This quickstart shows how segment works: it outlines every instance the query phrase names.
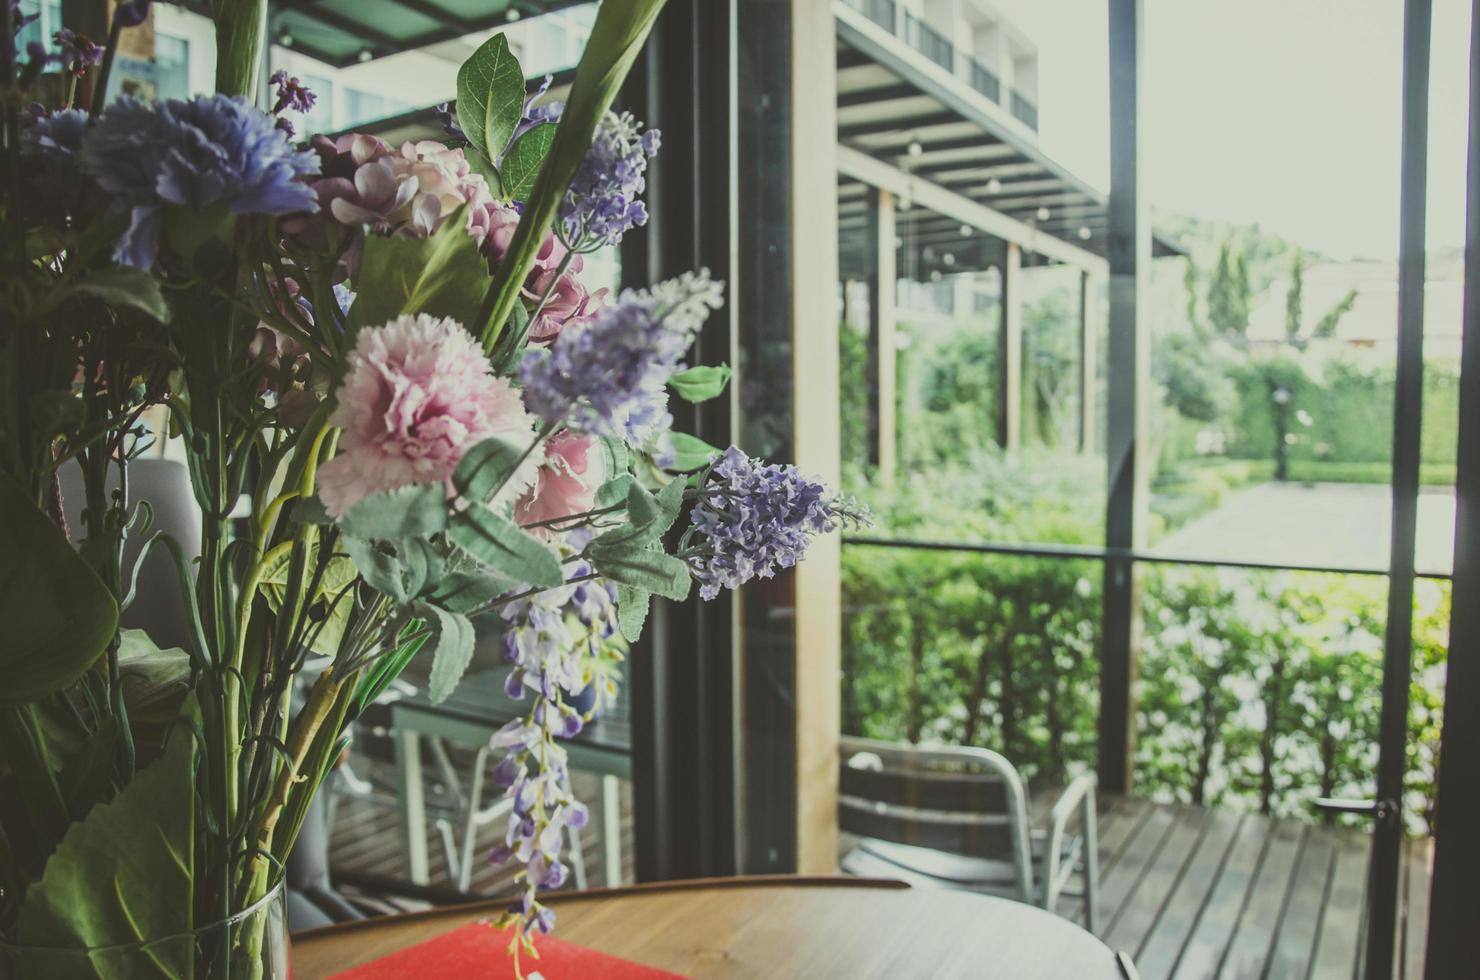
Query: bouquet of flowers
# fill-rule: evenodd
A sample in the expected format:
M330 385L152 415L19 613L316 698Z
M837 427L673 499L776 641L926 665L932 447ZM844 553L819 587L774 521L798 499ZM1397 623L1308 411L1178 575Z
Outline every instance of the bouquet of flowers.
M470 662L477 615L502 619L511 695L527 698L529 712L494 739L504 753L494 775L514 804L498 859L519 861L515 953L554 921L537 894L565 882L561 833L588 818L571 791L561 742L590 719L570 704L590 684L602 701L615 695L613 664L640 632L652 595L683 600L696 580L704 599L800 560L811 538L863 515L799 472L672 432L669 398L712 399L729 381L725 366L685 366L683 357L723 288L703 271L613 297L582 285L583 258L647 220L640 194L660 135L609 107L663 0L605 0L565 106L539 103L503 36L485 42L461 69L446 141L390 144L363 134L298 144L283 111L312 109L314 94L279 72L271 111L252 106L264 0L218 0L218 93L182 101L103 100L120 33L145 20L149 0L119 4L104 45L61 31L54 47L14 45L22 20L16 0L0 0L0 78L4 116L0 214L0 619L0 941L21 949L130 947L244 913L274 891L314 793L347 744L351 724L416 657L430 662L430 696L446 698ZM129 495L128 463L164 435L181 440L202 522L198 553L152 528L149 502ZM167 651L117 621L134 598L143 554L171 555L188 618L189 645ZM151 955L139 976L262 976L264 937L247 932ZM75 465L85 487L81 525L69 540L57 472ZM167 433L142 423L150 411L167 413ZM292 689L299 674L315 677L299 704ZM145 542L138 559L125 562L127 539Z

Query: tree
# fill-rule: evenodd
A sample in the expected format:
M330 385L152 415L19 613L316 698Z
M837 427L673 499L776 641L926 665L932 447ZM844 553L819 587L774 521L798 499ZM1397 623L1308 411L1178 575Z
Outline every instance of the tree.
M1303 250L1297 247L1292 262L1290 285L1286 297L1286 337L1297 344L1301 333L1302 315L1303 274L1305 267L1305 258Z
M1333 337L1340 321L1353 307L1359 291L1355 288L1351 288L1317 323L1312 332L1312 337L1323 339Z
M1201 333L1198 312L1198 290L1200 274L1194 257L1190 250L1185 257L1183 281L1186 298L1187 323L1195 335Z
M1225 241L1220 247L1218 258L1208 289L1208 321L1216 331L1229 338L1244 338L1247 332L1249 311L1252 297L1247 263L1242 254L1233 258L1231 241Z

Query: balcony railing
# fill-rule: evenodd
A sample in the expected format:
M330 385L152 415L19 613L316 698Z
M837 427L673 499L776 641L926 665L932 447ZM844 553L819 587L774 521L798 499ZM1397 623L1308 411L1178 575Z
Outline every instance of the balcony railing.
M969 83L973 89L995 102L1001 102L1001 84L997 75L974 58L968 58L969 70Z
M1017 91L1012 91L1011 96L1011 113L1030 128L1036 131L1038 127L1038 111L1036 105Z
M894 0L847 0L848 5L860 11L869 19L892 34L896 31L896 5Z
M922 20L907 12L904 14L905 41L936 64L953 73L955 69L955 49L951 41Z

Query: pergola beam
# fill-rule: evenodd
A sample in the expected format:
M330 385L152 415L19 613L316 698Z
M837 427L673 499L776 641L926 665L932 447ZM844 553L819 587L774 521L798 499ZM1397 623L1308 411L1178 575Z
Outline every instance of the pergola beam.
M837 149L837 164L839 172L941 214L951 216L963 223L1042 255L1100 275L1109 273L1106 261L1092 252L1064 241L923 178L915 176L850 147L839 145Z

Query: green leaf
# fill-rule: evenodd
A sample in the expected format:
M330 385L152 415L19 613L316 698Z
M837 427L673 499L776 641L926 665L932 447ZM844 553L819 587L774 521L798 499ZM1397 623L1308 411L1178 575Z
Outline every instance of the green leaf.
M129 307L143 312L160 322L168 322L171 314L158 281L149 270L120 267L109 267L89 271L71 289L75 291L95 296L115 307Z
M345 554L333 554L329 558L311 602L321 603L327 614L322 626L314 628L311 650L324 655L333 655L350 620L353 602L351 597L343 596L353 585L360 573L357 563ZM260 579L260 589L270 608L276 613L282 608L290 582L293 545L283 545L269 554ZM309 547L306 568L312 568L317 560L317 544Z
M497 34L485 41L461 67L457 77L457 119L475 152L490 161L497 160L521 118L526 94L526 81L521 67L503 34Z
M457 465L452 477L454 485L462 496L469 501L478 504L485 504L506 481L526 455L526 450L496 438L490 438L475 445L467 451Z
M190 655L178 647L159 648L143 629L125 629L120 631L119 672L129 719L134 723L163 724L178 716L181 705L189 692L191 672Z
M686 599L691 582L688 566L682 561L659 550L643 547L633 541L608 544L597 541L589 545L586 551L597 573L621 585L633 586L676 600Z
M476 635L472 622L464 615L448 611L427 603L418 603L417 613L424 617L432 630L433 660L429 683L429 695L433 703L439 703L451 694L471 661L475 649Z
M426 313L438 317L450 317L473 329L489 284L487 261L471 236L466 233L466 216L462 209L444 218L436 233L425 239L370 235L365 240L361 267L354 279L356 299L348 312L347 327L350 342L359 329L368 326L379 326L404 314Z
M643 487L634 481L630 486L627 498L627 510L629 520L634 527L645 528L662 518L663 511L655 497Z
M440 579L445 562L432 542L417 538L368 541L345 536L341 544L356 568L370 586L403 606Z
M618 617L621 634L630 642L635 642L639 639L649 611L651 594L648 590L618 582L617 587Z
M30 407L34 435L42 439L49 439L54 436L74 433L84 425L86 413L86 406L81 398L71 390L51 389L35 393L30 399Z
M720 454L721 450L694 436L680 432L672 432L671 437L675 455L674 463L664 468L670 471L680 473L692 472L707 466L712 455Z
M392 539L416 537L428 537L445 529L448 521L445 487L439 483L403 487L368 496L351 507L338 521L341 531L347 536L365 539Z
M195 744L189 727L176 726L161 756L139 772L110 802L93 807L83 820L72 825L57 850L46 863L42 878L28 889L18 917L17 938L22 945L78 948L130 944L188 931L193 925ZM192 976L193 945L187 944L157 944L148 957L134 962L130 978L183 978ZM18 976L51 975L20 968Z
M544 543L530 535L513 522L483 507L472 507L455 515L449 529L449 535L453 542L482 564L511 579L537 587L552 587L561 585L564 581L560 563L554 552Z
M118 611L114 598L89 565L75 552L58 526L39 510L8 474L0 473L0 623L4 623L4 638L0 645L0 703L33 701L69 687L89 669L110 643L117 625Z
M503 160L501 174L503 196L511 200L524 201L532 189L554 139L556 126L547 124L537 126L527 131L517 139Z
M375 701L403 671L424 645L429 637L420 635L402 641L396 649L378 659L362 679L355 693L355 717L362 713L366 707ZM401 635L407 636L412 626L419 624L415 619Z
M626 500L630 489L636 483L630 474L623 474L605 482L598 489L594 498L594 508L600 508L609 507Z
M726 365L717 366L701 366L690 368L671 377L668 383L679 396L692 403L702 402L716 397L722 393L730 380L733 371Z
M601 437L600 440L604 454L605 472L615 477L627 473L630 467L630 453L624 440L612 437Z
M435 590L428 596L428 600L453 612L469 613L520 584L489 569L470 564L471 567L456 569L447 573L437 582Z

